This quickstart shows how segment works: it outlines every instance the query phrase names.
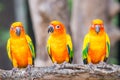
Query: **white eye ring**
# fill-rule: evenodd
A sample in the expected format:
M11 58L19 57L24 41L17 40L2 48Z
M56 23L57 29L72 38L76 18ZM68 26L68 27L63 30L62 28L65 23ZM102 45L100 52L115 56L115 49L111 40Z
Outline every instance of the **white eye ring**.
M58 25L57 24L56 29L59 29L61 27Z

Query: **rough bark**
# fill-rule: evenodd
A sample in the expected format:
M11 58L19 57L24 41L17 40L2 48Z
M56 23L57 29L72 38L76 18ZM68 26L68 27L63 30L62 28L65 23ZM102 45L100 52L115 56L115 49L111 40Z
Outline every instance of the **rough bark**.
M58 20L62 22L63 22L63 23L66 27L68 31L69 29L69 15L67 5L67 0L58 0L60 1L56 0L29 0L30 12L31 12L33 27L35 35L36 45L36 50L37 58L35 62L35 65L38 66L42 66L51 65L51 61L48 56L46 49L46 44L48 35L47 30L48 25L50 22L50 21L54 20Z
M12 70L0 70L0 79L3 80L120 80L120 66L116 65L113 65L107 64L104 66L100 64L96 65L92 65L91 69L89 65L70 64L59 64L61 65L46 67L38 67L30 68L32 69L28 72L27 73L26 69L19 69L15 72L12 72Z
M112 47L113 45L113 44L119 40L120 40L120 30L116 27L111 24L111 19L112 21L113 16L115 16L120 10L119 4L118 4L114 2L112 1L114 0L74 0L73 3L73 8L71 22L71 30L73 39L74 49L75 56L74 57L74 63L78 63L82 64L82 61L81 56L82 50L83 40L86 33L88 32L89 28L90 25L92 20L98 18L103 20L104 22L105 27L106 31L110 37Z

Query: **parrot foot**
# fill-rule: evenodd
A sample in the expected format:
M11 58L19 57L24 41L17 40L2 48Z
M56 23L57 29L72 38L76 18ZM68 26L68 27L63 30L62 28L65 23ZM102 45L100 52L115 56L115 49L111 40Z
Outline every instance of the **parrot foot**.
M104 62L100 62L100 63L96 65L99 67L105 68L107 64Z
M56 70L60 68L60 66L61 65L57 64L57 62L54 62L53 66L55 70Z
M33 66L32 65L28 65L26 69L26 71L29 75L31 73L31 69Z
M61 68L64 68L66 64L67 64L69 63L65 61L61 64Z
M90 70L90 71L94 71L96 68L96 66L94 64L90 63L87 65Z
M12 74L16 73L18 70L18 68L12 68Z

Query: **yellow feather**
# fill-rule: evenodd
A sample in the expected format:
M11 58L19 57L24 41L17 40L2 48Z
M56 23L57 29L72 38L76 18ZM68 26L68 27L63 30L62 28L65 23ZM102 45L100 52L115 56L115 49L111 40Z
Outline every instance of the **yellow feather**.
M50 52L50 45L51 35L48 39L47 44L47 50L49 55L51 55Z
M31 41L31 38L27 35L25 35L28 43L29 42Z
M11 53L9 52L11 52L10 47L10 37L7 42L7 51L9 59L12 61Z
M103 21L99 19L96 19L92 21L92 24L103 24Z
M88 34L86 34L84 39L82 51L86 48L89 42L89 39L90 35Z
M73 49L72 48L72 42L71 38L69 34L66 35L67 40L67 44L68 44L72 52Z
M109 52L110 52L108 48L111 46L110 45L110 40L106 32L106 42L108 42L109 46L109 47L107 45L106 52L107 53L106 56L107 58L109 56Z
M31 38L27 35L25 35L27 41L31 52L32 53L32 57L35 58L35 52L33 44Z

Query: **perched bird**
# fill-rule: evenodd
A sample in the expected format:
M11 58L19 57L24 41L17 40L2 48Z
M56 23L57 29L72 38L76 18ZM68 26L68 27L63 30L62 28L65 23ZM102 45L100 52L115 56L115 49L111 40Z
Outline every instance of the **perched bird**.
M32 65L33 63L34 58L35 60L35 53L33 44L31 38L26 34L22 23L20 22L15 22L11 25L10 30L10 38L8 40L7 44L7 48L8 56L12 63L14 68L24 68L28 66L28 67Z
M110 41L108 36L106 32L105 33L104 25L103 21L99 19L96 19L92 21L92 26L91 24L90 29L88 33L88 34L85 35L83 46L82 55L83 60L84 64L88 64L90 63L95 64L99 64L97 63L103 62L103 63L107 61L110 51Z
M51 33L48 39L47 44L47 50L50 57L53 63L55 63L60 64L64 62L67 62L71 63L73 58L73 51L71 38L69 34L66 34L65 26L60 22L58 21L54 21L50 22L50 23L48 27L48 33L51 32Z

